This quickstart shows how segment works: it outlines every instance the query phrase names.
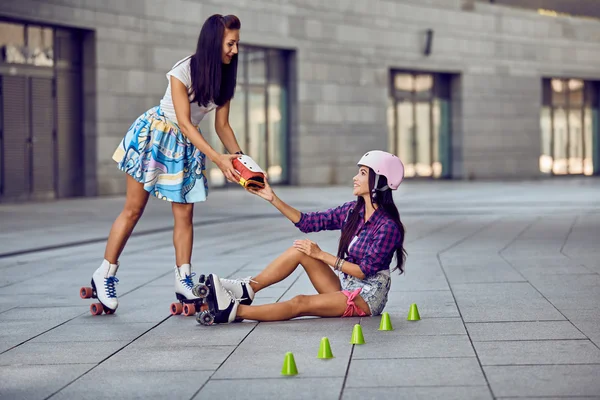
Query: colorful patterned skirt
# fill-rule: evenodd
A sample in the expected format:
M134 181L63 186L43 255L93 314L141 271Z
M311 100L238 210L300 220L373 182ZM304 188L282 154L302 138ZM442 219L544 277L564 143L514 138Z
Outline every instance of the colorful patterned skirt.
M192 203L205 201L208 193L208 187L205 172L205 155L197 149L182 133L177 124L166 118L158 106L149 110L139 117L131 126L120 144L113 154L113 158L118 164L118 168L130 175L137 181L143 184L145 190L156 197L167 201L181 203Z

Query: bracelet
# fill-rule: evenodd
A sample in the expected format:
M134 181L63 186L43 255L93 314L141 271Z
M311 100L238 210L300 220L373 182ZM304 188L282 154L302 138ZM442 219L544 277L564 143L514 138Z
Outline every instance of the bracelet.
M345 262L345 261L346 260L342 259L338 270L341 272L343 272L342 269Z
M336 260L334 267L334 270L341 271L343 263L345 262L345 260L339 257Z

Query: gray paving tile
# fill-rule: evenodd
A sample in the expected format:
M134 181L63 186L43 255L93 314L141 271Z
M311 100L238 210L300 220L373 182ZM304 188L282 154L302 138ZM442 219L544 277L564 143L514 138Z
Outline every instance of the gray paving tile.
M467 323L466 326L470 336L473 341L488 341L511 340L537 340L560 339L584 339L586 338L570 321L533 321L529 322L509 322L487 323Z
M344 400L368 400L366 399L376 400L389 398L400 399L435 400L476 400L493 399L492 394L487 386L449 386L445 387L396 387L376 388L372 387L360 388L345 388L342 398Z
M66 364L80 363L81 364L98 363L121 348L129 343L128 341L114 341L112 342L97 342L92 345L88 342L77 342L33 343L29 342L12 349L7 352L0 355L0 365L21 365Z
M598 317L600 314L600 307L596 308L590 309L561 309L561 311L578 329L598 346L600 347L600 318Z
M346 384L348 388L371 386L377 387L414 386L460 386L467 385L482 386L486 383L476 358L433 358L429 359L399 359L353 360L350 367ZM366 375L365 371L370 371Z
M253 334L246 338L215 374L214 379L271 378L279 376L284 358L285 353L289 351L293 353L299 370L305 377L343 377L346 372L347 365L352 347L350 340L355 319L322 319L314 318L278 323L259 324ZM317 358L321 337L328 337L335 359L323 360ZM246 368L239 368L242 364Z
M493 259L476 263L472 261L460 263L451 263L443 262L443 266L446 273L451 284L460 283L502 282L508 282L525 281L525 279L520 273L516 271L505 261L499 257Z
M563 315L528 283L519 283L460 284L453 285L453 291L456 298L462 315L465 322L518 321L557 320L564 320Z
M410 305L416 303L421 317L422 318L455 317L459 317L458 309L450 291L409 291L405 292L389 292L388 299L385 309L390 315L407 317Z
M212 379L206 384L193 400L213 400L219 398L225 398L234 399L239 398L282 399L296 399L300 398L319 399L325 400L338 398L342 388L343 382L343 378L334 378L330 377L324 378L305 378L301 371L298 376L290 377L281 376L270 379L257 380L227 379L222 380Z
M83 398L90 399L111 399L124 398L147 399L184 398L191 398L210 377L211 371L188 371L184 368L179 371L162 371L158 372L148 371L121 371L115 372L100 367L95 369L61 391L52 398L61 399Z
M87 308L83 306L69 306L67 307L17 307L0 314L0 323L4 323L6 321L49 321L47 320L63 322L73 318L87 311Z
M162 343L169 342L175 344L187 344L194 343L204 346L213 346L217 345L230 346L234 346L242 342L247 335L256 327L256 323L252 322L245 322L226 325L215 325L208 327L200 325L196 322L194 317L189 317L177 316L168 319L137 340L136 343Z
M169 371L192 370L199 371L204 370L215 371L234 350L237 346L203 346L202 343L188 341L186 343L174 342L144 342L136 341L103 363L108 368L112 371Z
M362 345L355 347L352 357L353 359L376 359L383 358L387 359L404 358L422 358L437 357L441 358L462 357L475 357L475 353L467 335L460 335L452 336L448 335L442 336L412 336L400 335L396 333L398 331L385 332L375 331L363 332L367 346Z
M39 399L46 398L74 380L95 366L95 364L72 364L68 365L22 365L0 366L0 397L7 399Z
M418 321L407 321L407 311L406 315L398 313L389 314L393 329L393 335L439 336L446 335L466 335L467 333L460 317L445 318L441 317L437 318L424 318ZM378 331L382 317L365 318L361 319L361 323L364 331Z
M531 365L535 364L539 365L548 364L590 364L595 363L600 364L600 350L592 343L588 340L546 340L542 341L511 341L489 342L474 342L475 349L482 365Z
M85 342L108 341L131 341L138 337L153 327L154 323L138 323L116 324L98 325L100 324L74 324L66 323L32 339L30 343L41 342Z
M495 396L502 397L513 396L517 397L534 396L546 397L559 396L567 397L584 396L596 396L600 391L600 381L598 377L600 373L600 365L545 365L541 366L485 366L484 370Z

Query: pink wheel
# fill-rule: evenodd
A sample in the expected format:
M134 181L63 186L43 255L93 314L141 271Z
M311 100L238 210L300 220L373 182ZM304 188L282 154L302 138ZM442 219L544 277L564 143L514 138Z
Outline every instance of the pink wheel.
M183 312L184 316L191 316L195 315L195 305L193 304L185 304L183 307Z
M171 306L171 315L178 315L182 313L183 309L183 307L181 303L172 303Z
M80 290L80 297L84 299L91 298L92 298L93 293L93 289L90 287L82 287Z
M101 303L92 303L94 304L90 305L90 311L92 315L101 315L103 311L103 307Z

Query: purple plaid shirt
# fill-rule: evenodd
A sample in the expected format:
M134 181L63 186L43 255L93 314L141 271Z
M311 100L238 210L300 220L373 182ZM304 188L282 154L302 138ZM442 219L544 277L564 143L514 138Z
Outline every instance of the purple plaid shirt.
M399 248L402 237L399 227L381 208L376 210L365 224L364 220L364 207L359 211L361 218L345 260L358 265L366 277L371 276L380 271L388 269L395 252ZM355 208L356 200L325 211L309 213L301 213L301 220L294 225L305 233L316 232L324 230L341 230L346 223L349 213Z

